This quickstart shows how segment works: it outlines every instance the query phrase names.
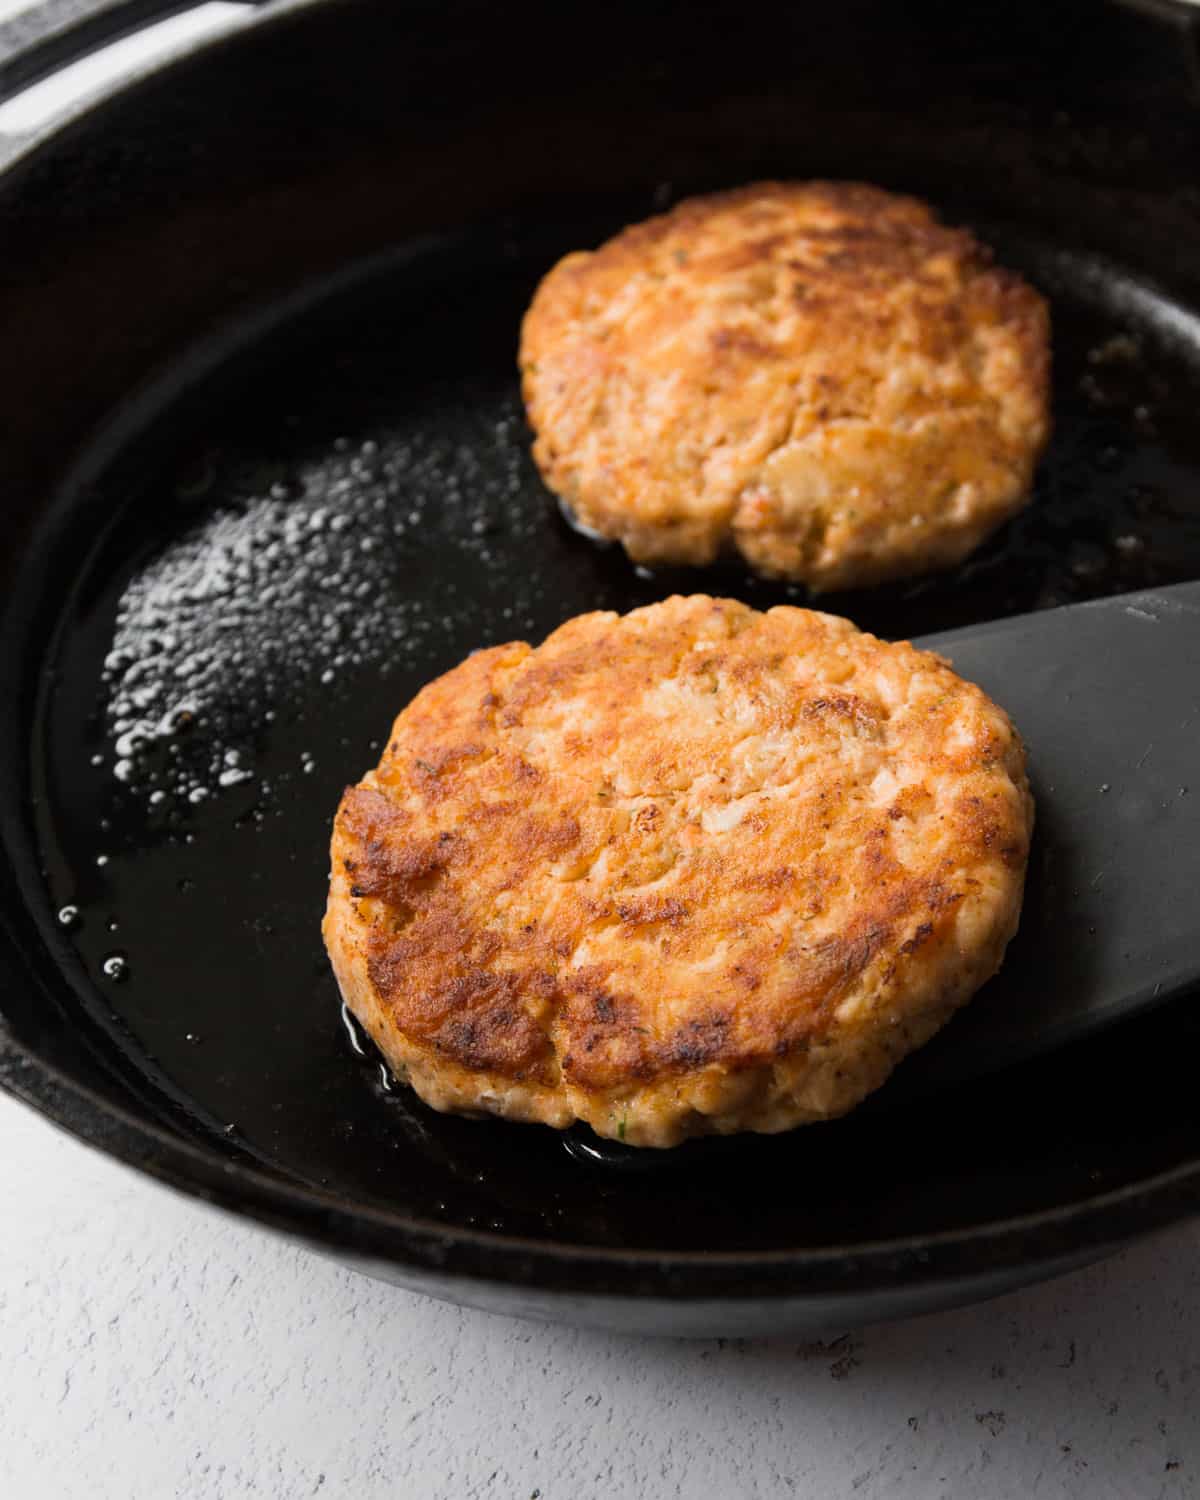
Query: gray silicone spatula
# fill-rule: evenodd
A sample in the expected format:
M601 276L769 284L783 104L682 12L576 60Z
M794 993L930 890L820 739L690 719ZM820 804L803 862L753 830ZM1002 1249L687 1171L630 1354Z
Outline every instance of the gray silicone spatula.
M1017 617L922 639L917 644L939 651L1008 711L1026 742L1038 817L1021 924L1000 972L936 1040L901 1066L888 1092L960 1082L1061 1046L1179 995L1200 981L1200 583L1190 583Z

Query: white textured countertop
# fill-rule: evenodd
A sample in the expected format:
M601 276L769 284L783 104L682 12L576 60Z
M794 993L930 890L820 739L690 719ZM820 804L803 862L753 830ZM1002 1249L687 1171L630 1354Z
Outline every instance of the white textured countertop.
M0 1495L5 1500L222 1500L226 1497L424 1497L562 1500L796 1496L822 1500L949 1500L1052 1496L1146 1500L1200 1495L1200 1224L1186 1225L1082 1273L968 1310L853 1333L820 1343L672 1342L577 1332L448 1307L369 1281L181 1198L67 1139L20 1106L0 1097Z

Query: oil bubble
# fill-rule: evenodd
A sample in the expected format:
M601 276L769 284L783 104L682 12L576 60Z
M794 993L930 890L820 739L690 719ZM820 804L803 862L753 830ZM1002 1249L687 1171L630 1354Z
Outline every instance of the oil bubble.
M129 965L127 957L123 953L115 952L105 957L101 965L102 972L106 978L113 982L121 983L129 977Z

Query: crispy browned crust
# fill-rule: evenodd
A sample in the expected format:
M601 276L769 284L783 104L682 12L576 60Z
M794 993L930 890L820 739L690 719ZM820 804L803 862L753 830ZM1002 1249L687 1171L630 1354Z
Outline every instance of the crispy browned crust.
M965 230L947 228L920 202L857 183L767 183L683 202L669 213L627 229L594 252L569 254L543 279L523 324L520 361L536 460L547 482L585 527L621 542L639 562L706 563L732 544L761 572L831 589L952 565L1027 502L1033 469L1049 434L1049 336L1046 304L1021 278L992 264L990 252Z
M562 1126L578 1118L628 1142L665 1146L699 1131L780 1128L847 1110L995 970L1017 921L1032 815L1020 744L1003 713L934 656L862 634L841 619L787 607L760 614L732 601L678 597L623 617L595 613L567 622L536 651L521 643L482 651L425 688L400 715L378 768L345 794L335 822L326 940L345 998L397 1070L436 1108L491 1111Z

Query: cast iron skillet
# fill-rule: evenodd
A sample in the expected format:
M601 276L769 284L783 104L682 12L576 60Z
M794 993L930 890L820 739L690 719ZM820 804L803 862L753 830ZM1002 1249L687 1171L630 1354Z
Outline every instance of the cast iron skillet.
M923 194L980 231L1054 303L1057 431L1031 510L953 576L823 602L883 634L902 637L1200 575L1200 133L1187 27L1105 5L842 5L832 8L612 4L580 21L562 5L361 3L269 6L238 30L107 96L41 141L12 149L0 179L4 546L0 746L0 1082L82 1137L172 1183L406 1285L489 1308L641 1331L750 1334L846 1325L982 1296L1083 1261L1200 1204L1200 1128L1193 1081L1200 1016L1186 1001L970 1088L877 1101L844 1122L769 1140L711 1142L642 1171L592 1161L580 1137L438 1117L388 1087L343 1023L319 939L329 821L339 790L373 761L392 715L417 686L481 643L542 635L570 614L700 587L763 605L801 595L726 571L647 577L565 529L531 468L513 371L517 319L540 273L558 256L690 191L769 176L854 176ZM18 63L21 81L57 63L71 41L52 34Z

